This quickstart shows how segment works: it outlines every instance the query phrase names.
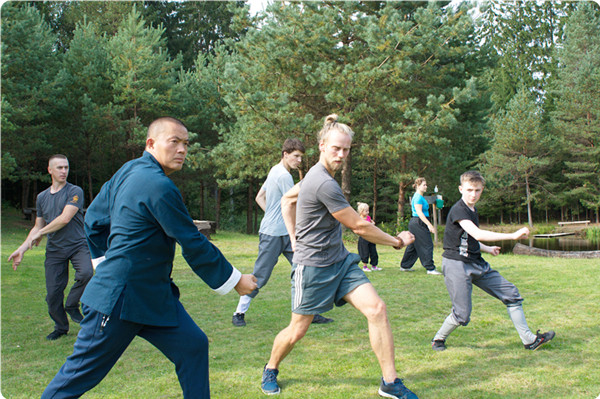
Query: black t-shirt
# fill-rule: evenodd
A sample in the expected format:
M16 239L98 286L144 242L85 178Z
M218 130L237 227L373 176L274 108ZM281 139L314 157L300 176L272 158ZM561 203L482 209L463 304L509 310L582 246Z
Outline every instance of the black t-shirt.
M443 245L444 251L442 256L446 258L472 263L480 263L485 262L481 256L480 245L478 241L463 230L459 223L462 220L469 220L479 227L479 222L477 210L473 211L468 207L462 199L461 199L452 206L448 215L444 235Z

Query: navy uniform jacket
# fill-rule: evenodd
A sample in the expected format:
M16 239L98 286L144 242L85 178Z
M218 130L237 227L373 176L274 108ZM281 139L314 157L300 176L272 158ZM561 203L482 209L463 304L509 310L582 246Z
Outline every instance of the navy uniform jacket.
M92 258L104 258L98 266L81 299L82 303L103 314L110 315L119 297L123 294L123 304L120 319L155 326L177 326L176 304L178 297L178 289L172 282L171 276L176 242L180 244L184 258L198 276L218 293L225 294L235 287L242 274L230 264L218 249L199 232L188 213L179 190L150 153L144 151L143 157L128 162L105 184L86 212L85 229Z

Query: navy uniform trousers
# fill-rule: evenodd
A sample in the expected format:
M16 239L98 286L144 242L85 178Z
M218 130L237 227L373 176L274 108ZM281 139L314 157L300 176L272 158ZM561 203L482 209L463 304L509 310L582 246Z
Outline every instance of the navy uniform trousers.
M83 305L84 317L73 351L42 395L42 399L57 398L77 398L95 386L105 377L134 338L139 335L160 350L175 366L177 375L185 398L210 399L209 377L208 344L207 337L186 312L181 303L177 301L178 327L157 327L119 320L123 299L122 295L109 317Z

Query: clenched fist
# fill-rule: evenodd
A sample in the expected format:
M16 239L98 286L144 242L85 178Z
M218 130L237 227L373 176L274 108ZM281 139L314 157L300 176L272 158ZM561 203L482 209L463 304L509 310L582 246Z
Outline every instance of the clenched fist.
M240 296L246 295L250 294L253 290L257 288L257 281L256 277L252 274L243 274L240 279L236 286L234 287Z

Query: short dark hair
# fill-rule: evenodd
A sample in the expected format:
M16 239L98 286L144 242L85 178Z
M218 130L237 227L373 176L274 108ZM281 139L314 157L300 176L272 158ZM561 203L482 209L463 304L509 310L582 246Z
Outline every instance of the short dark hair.
M282 157L284 153L288 153L289 154L297 150L304 154L305 152L305 148L303 144L299 139L294 138L292 139L286 139L283 144L282 149Z
M63 159L68 161L68 159L65 155L61 154L55 154L51 156L48 161L48 165L54 159Z
M473 170L469 170L471 171L464 172L460 177L460 183L461 185L466 182L475 183L480 183L485 186L485 180L483 176L482 176L480 172Z

